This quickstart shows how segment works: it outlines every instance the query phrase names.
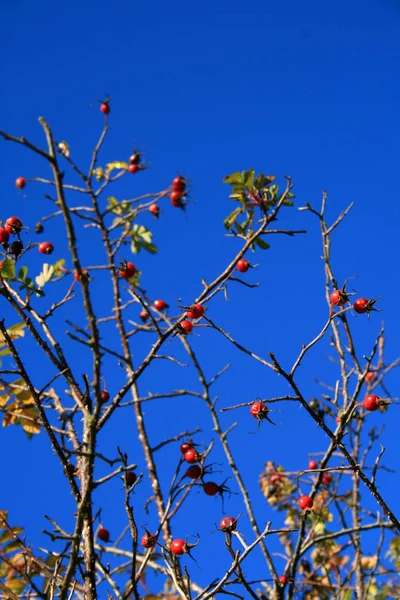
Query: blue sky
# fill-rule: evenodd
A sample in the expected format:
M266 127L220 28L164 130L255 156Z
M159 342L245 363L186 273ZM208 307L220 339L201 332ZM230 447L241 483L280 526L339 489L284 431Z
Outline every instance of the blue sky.
M396 1L360 2L237 1L118 3L71 1L63 4L42 0L32 3L15 0L0 7L0 128L44 144L37 117L42 114L51 124L58 139L67 139L75 159L85 165L102 124L97 101L108 94L112 96L111 133L101 161L126 160L134 144L141 147L150 169L115 186L120 197L164 189L179 171L191 178L194 202L185 215L167 206L159 222L145 221L153 230L160 254L135 258L143 274L143 285L153 297L162 296L173 305L179 297L188 302L200 291L202 276L211 281L237 250L237 242L223 236L222 218L232 209L222 178L233 171L250 168L276 174L282 185L284 174L291 174L299 207L306 201L319 206L323 188L329 192L329 215L332 219L352 201L356 205L334 237L333 258L337 279L358 276L352 284L362 296L382 296L381 311L368 319L355 318L354 331L361 353L367 353L383 319L387 328L387 360L393 360L398 354L400 294L397 233L400 214L396 176L399 162L400 138L399 117L400 7ZM282 226L308 229L308 235L294 239L274 239L272 249L250 260L261 265L247 279L263 283L257 290L231 288L229 304L217 298L210 313L219 324L264 356L272 349L285 365L293 361L301 346L317 333L327 318L318 223L308 214L291 208L281 219ZM50 501L59 518L64 507L60 500L61 475L43 435L29 443L17 429L0 432L0 451L14 458L1 463L7 485L0 508L11 505L13 521L25 524L31 539L42 544L43 513L51 513ZM258 492L257 476L267 458L285 464L288 469L302 468L309 452L323 450L326 440L318 431L310 447L312 423L297 407L283 404L277 420L283 427L266 426L258 436L248 436L248 420L233 435L239 464L248 471L248 484L255 496L256 511L263 521L274 517ZM234 366L217 390L222 406L285 392L283 383L205 330L193 341L210 375L231 361ZM50 209L39 186L30 185L22 196L13 187L16 176L48 176L47 166L23 149L1 142L0 181L1 218L18 213L31 226ZM203 428L202 441L208 442L210 422L201 408L183 400L170 407L176 423L160 421L160 408L149 404L150 433L156 441L168 433L199 425ZM299 379L310 396L319 391L312 377L337 377L324 355L330 350L327 343L305 360ZM119 417L104 432L104 443L111 453L123 438L140 465L134 422ZM395 468L398 455L397 406L390 409L395 418L370 416L375 425L385 423L386 465ZM100 500L113 532L123 528L122 498L118 484ZM169 366L161 371L165 387L181 387L194 376ZM189 510L179 523L179 535L195 531L196 521ZM95 260L94 237L89 233L80 246L88 261ZM167 482L171 474L172 450L159 460ZM381 486L394 500L397 475L388 476ZM107 378L113 392L121 381L110 366ZM154 372L144 377L143 390L154 389ZM395 372L387 382L395 397L399 380ZM60 227L53 223L45 232L59 239ZM204 497L194 497L194 511L204 509ZM207 498L216 520L221 508ZM98 310L106 310L105 301L99 288ZM36 359L32 350L24 359L34 368ZM240 511L238 498L232 497L232 511ZM45 495L36 494L38 481L44 486ZM246 413L227 416L226 424ZM36 255L31 262L39 268L40 262ZM22 476L15 464L24 464ZM56 257L63 256L60 242ZM67 493L64 506L71 508Z

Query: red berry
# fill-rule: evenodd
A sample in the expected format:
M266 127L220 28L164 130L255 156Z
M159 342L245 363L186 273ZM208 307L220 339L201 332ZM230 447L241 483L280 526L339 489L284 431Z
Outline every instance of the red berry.
M279 582L281 585L285 585L287 582L287 577L285 575L281 575L279 578Z
M19 257L23 250L23 245L21 241L19 240L15 240L10 246L10 250L13 255L17 258Z
M141 544L146 548L150 548L154 547L157 541L157 539L155 535L151 534L147 532L142 536L141 540Z
M214 482L205 482L203 488L204 488L204 492L208 495L213 496L220 492L220 486L218 485Z
M18 217L12 216L14 217L9 217L5 222L4 227L8 232L12 234L18 233L22 230L23 225L21 221Z
M48 255L48 254L52 254L52 253L54 250L54 245L50 242L43 242L39 244L38 249L40 253Z
M238 271L243 273L247 272L250 267L250 262L245 259L240 259L237 264L237 267Z
M265 403L261 401L255 401L250 407L250 414L255 418L259 420L261 420L266 417L266 416L269 411Z
M193 444L190 442L185 442L180 445L180 451L184 454L189 450L193 448Z
M185 475L187 477L193 479L197 479L201 477L202 473L202 469L198 464L197 466L196 464L191 466L186 470Z
M304 510L311 509L313 505L313 501L310 496L306 495L301 495L297 502L297 503L300 508Z
M333 476L329 473L324 473L322 477L322 483L325 485L329 485L333 480Z
M26 179L23 177L19 177L15 180L15 184L18 189L22 189L25 187L26 183Z
M74 277L76 281L80 282L83 280L89 280L89 275L87 271L88 270L81 270L81 273L78 273L77 270L74 274Z
M186 312L186 316L190 319L196 319L201 318L204 314L205 310L203 306L200 304L195 304Z
M149 211L153 216L158 217L160 213L160 209L158 205L154 203L149 206Z
M108 402L110 398L110 394L105 390L102 390L100 394L102 404Z
M171 542L170 546L170 550L173 554L178 555L183 555L187 550L186 542L184 540L180 539L176 539Z
M128 487L130 487L135 483L137 479L137 475L132 471L127 471L125 474L125 481Z
M182 193L177 191L173 191L170 195L170 198L172 206L177 207L182 207Z
M163 300L155 300L154 303L154 307L158 310L160 311L165 309L168 308L168 304Z
M136 272L136 268L134 264L130 262L126 262L121 268L119 271L119 276L122 278L129 279L133 277L134 276Z
M369 411L375 411L379 408L380 404L380 398L374 394L370 394L365 397L363 403L364 408Z
M365 380L369 383L373 382L376 376L376 373L372 371L368 371L366 375Z
M349 298L347 294L342 290L335 290L331 293L330 297L330 301L333 306L342 306L346 304L347 301L348 303Z
M186 188L186 182L184 178L180 176L174 179L172 185L174 193L175 192L179 192L181 196L182 194Z
M368 313L372 311L378 310L374 308L374 304L378 301L373 299L368 300L365 298L358 298L354 303L353 307L356 312L360 314Z
M238 520L230 516L229 516L222 518L220 522L220 530L224 531L225 532L230 533L236 529L237 521Z
M199 462L200 460L200 456L197 451L193 448L188 449L184 454L184 460L190 464Z
M103 102L100 106L100 110L103 114L107 115L109 114L111 110L110 106L108 102Z
M10 233L5 228L1 228L0 231L0 244L5 244L8 242Z
M308 468L309 470L313 470L317 469L318 465L316 461L314 460L310 460L308 464Z
M272 474L269 480L270 484L273 485L283 480L283 477L278 473Z
M139 152L134 152L134 154L130 156L129 161L130 164L138 165L139 164L141 160L141 156Z
M143 309L139 314L140 319L144 322L146 322L148 320L149 316L149 314L147 310Z
M102 541L107 543L110 539L110 532L106 529L102 527L101 527L98 532L98 538Z
M182 333L187 334L191 333L193 326L192 322L188 320L183 320L180 324L179 323L180 327L183 331Z
M140 168L138 164L130 164L128 168L128 171L133 174L137 172Z

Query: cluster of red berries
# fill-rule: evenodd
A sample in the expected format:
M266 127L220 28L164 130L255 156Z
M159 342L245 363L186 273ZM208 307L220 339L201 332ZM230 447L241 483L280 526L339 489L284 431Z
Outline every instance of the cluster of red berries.
M134 153L130 156L129 160L129 164L128 171L132 174L136 173L137 171L141 170L142 167L140 165L141 160L141 156L140 152L136 151L134 151Z
M0 227L0 243L6 251L8 251L17 259L23 251L24 247L20 238L20 234L24 226L19 217L13 216L6 219L3 227ZM54 250L54 245L50 242L43 242L38 245L38 249L40 253L47 255L51 254ZM11 235L17 236L18 239L9 244L9 240Z
M187 185L186 180L182 176L178 176L173 180L172 185L172 191L170 194L170 199L172 206L182 208L184 207L184 198Z
M373 299L359 298L354 301L353 308L358 314L365 314L377 309L373 308L377 300ZM346 291L344 286L341 290L335 289L330 295L330 302L332 306L337 306L341 307L350 301L350 295Z

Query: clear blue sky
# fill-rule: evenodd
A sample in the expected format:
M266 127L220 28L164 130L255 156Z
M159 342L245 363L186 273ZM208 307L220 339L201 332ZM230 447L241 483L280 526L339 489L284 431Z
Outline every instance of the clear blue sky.
M0 128L44 144L37 117L43 114L52 125L57 138L69 141L75 159L85 161L102 124L97 101L109 93L112 98L111 132L102 160L126 159L134 143L141 147L151 168L116 189L123 196L165 188L178 171L191 178L195 202L185 216L167 207L160 222L148 221L160 250L156 257L140 255L136 261L144 274L142 283L152 296L162 296L172 304L181 296L187 302L200 291L202 277L211 280L238 249L235 242L223 237L222 219L232 208L222 178L230 172L252 167L279 176L291 174L299 207L306 201L319 205L322 190L327 188L332 219L353 200L355 207L334 238L334 267L339 280L358 275L354 287L364 296L382 296L381 312L355 322L356 341L366 354L383 318L387 327L387 357L391 360L398 356L400 289L398 273L398 232L400 213L397 180L400 144L399 102L400 98L400 5L395 0L338 2L261 1L145 2L14 1L0 6ZM327 317L323 285L323 269L317 223L308 214L292 208L281 221L282 225L310 230L304 238L274 240L272 249L253 260L261 265L247 279L263 282L258 290L232 288L230 304L217 300L210 314L234 336L264 355L273 350L288 365L303 344L318 332ZM28 442L20 431L9 429L0 431L3 483L0 508L11 508L12 521L26 525L30 540L43 545L39 530L44 527L43 512L62 519L61 475L57 461L49 456L45 437ZM259 436L248 436L247 412L226 416L227 426L235 418L246 420L234 433L238 463L248 470L248 486L255 495L256 512L262 521L276 518L258 492L257 476L265 460L273 459L291 469L304 467L308 452L323 450L326 439L318 433L310 446L312 423L296 406L284 404L276 419L283 427L265 426ZM231 360L235 367L218 388L221 406L286 392L283 383L223 343L211 332L203 331L194 342L211 375ZM32 226L49 208L38 185L29 187L22 198L13 187L16 176L49 175L44 165L23 149L0 142L0 179L1 219L17 213ZM165 425L155 404L147 409L154 418L149 430L155 443L168 434L198 425L203 427L202 441L208 442L210 421L200 408L187 401L170 406L175 422ZM299 379L310 395L319 391L312 377L337 376L323 355L329 351L327 344L306 359ZM102 434L110 454L123 439L134 461L141 462L134 423L125 418ZM391 407L389 417L371 415L371 425L385 423L386 464L394 468L398 459L398 407ZM98 502L113 533L118 534L124 524L120 486L116 484ZM190 376L170 367L163 372L164 388L189 386ZM220 506L212 499L194 495L194 511L210 510L212 522L220 520ZM196 517L187 510L177 526L177 535L197 531ZM159 459L167 482L171 476L172 451ZM396 475L381 484L395 503ZM207 545L195 554L207 574ZM393 395L398 396L399 378L394 373L388 382ZM142 392L154 388L154 372L146 376ZM113 392L121 382L110 369L108 380ZM82 242L81 249L93 261L93 248ZM235 496L229 504L234 515L241 509ZM47 237L58 234L57 226L50 225ZM67 491L64 506L72 509ZM46 495L37 494L39 481ZM25 359L33 366L33 353Z

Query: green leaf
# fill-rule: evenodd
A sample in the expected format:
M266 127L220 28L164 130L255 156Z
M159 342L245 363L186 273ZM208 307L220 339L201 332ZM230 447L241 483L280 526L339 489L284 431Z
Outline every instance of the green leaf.
M224 221L224 225L226 229L230 230L237 218L241 213L243 209L240 207L238 207L226 217Z
M3 262L1 270L2 277L6 279L13 279L15 276L15 262L11 259L4 259Z
M246 187L250 188L253 184L255 175L255 171L254 169L250 169L250 170L243 171L242 175L243 177L243 181Z
M135 224L130 232L131 236L131 251L135 254L139 253L142 248L154 255L158 250L156 245L152 243L152 239L153 235L145 226L141 225Z
M232 174L227 176L223 179L223 183L225 183L231 185L242 184L243 186L243 178L241 173L240 172L236 172Z
M18 277L20 280L24 280L26 277L28 270L29 269L25 266L24 266L20 268L18 272Z
M260 238L256 238L255 242L261 249L265 250L270 248L270 245L261 238L259 237Z

